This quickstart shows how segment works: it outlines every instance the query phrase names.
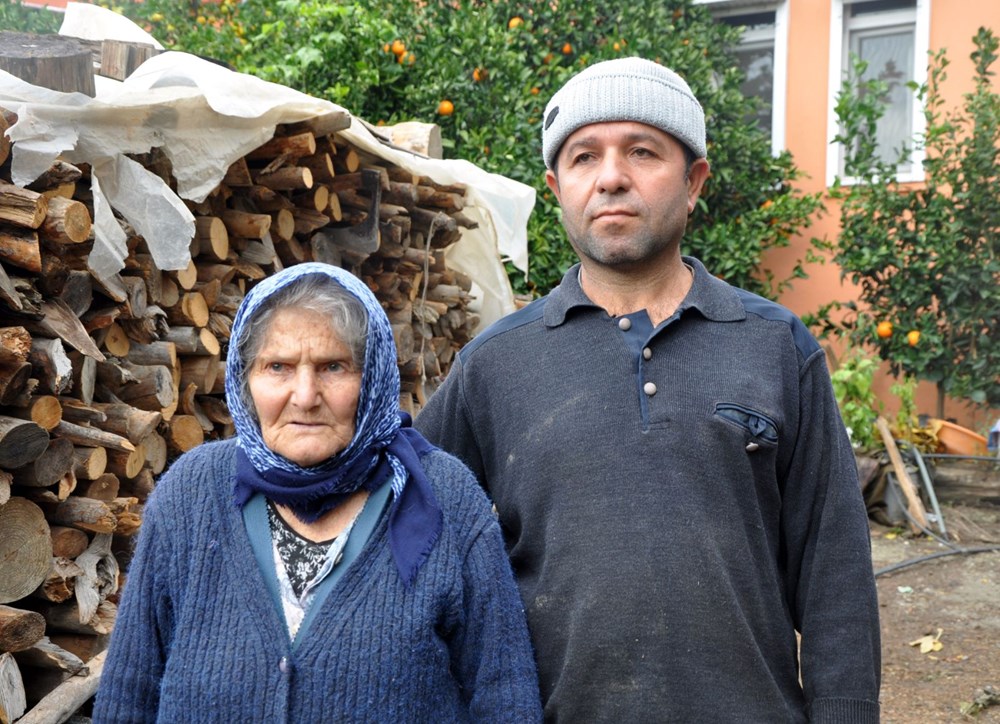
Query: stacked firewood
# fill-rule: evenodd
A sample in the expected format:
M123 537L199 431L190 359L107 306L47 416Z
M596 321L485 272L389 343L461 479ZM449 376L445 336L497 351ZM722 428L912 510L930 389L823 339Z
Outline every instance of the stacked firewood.
M26 188L10 183L10 145L2 131L17 120L7 111L0 118L0 688L0 724L50 707L76 707L93 692L76 673L99 673L134 535L140 528L143 504L157 477L176 456L208 440L230 436L234 430L224 402L224 360L235 310L253 284L282 268L314 259L340 265L364 280L381 301L393 325L403 388L400 407L415 414L424 400L424 381L446 374L455 352L469 339L478 319L468 308L472 280L446 267L442 251L475 224L463 215L465 187L437 184L353 147L339 134L352 120L341 112L278 128L273 139L231 165L221 183L202 203L187 202L196 220L190 265L184 270L158 270L145 240L123 220L118 220L128 239L128 255L122 272L99 280L86 266L94 241L89 168L60 161ZM134 159L176 187L168 159L156 149Z

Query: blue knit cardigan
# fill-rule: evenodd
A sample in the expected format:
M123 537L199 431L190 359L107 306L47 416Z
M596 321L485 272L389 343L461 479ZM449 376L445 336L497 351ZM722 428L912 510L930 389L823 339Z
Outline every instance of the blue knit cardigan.
M391 557L384 513L367 544L320 606L313 623L292 642L255 559L241 514L232 503L236 443L231 440L202 445L179 459L161 480L148 502L94 709L94 722L448 722L538 722L541 718L536 671L524 615L496 521L487 499L465 466L444 452L431 452L421 460L445 515L442 534L411 588L404 588Z

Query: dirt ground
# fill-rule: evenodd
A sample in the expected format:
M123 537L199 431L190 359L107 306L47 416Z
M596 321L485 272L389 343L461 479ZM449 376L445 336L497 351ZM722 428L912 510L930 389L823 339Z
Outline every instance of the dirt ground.
M879 571L895 564L950 550L947 546L926 536L918 538L898 529L871 522L871 536L880 604L882 644L882 723L887 724L924 724L930 722L978 722L984 724L1000 724L1000 551L948 555L883 573ZM959 538L951 544L966 548L979 548L1000 545L1000 506L987 504L973 506L941 503L946 530ZM923 653L915 642L928 635L932 648ZM962 710L979 700L980 706L973 706L974 716ZM940 647L933 644L935 636Z

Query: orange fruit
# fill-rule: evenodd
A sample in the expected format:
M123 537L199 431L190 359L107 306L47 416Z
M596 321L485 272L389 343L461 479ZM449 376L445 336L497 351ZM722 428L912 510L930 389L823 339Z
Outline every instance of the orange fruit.
M452 115L454 111L454 106L452 102L447 99L441 100L437 109L438 114L446 116Z
M383 47L383 51L387 53L391 52L391 46L389 43L385 43Z
M396 38L391 45L391 50L395 55L399 56L406 52L406 48L404 43L400 40Z
M473 71L472 77L475 82L482 82L486 78L487 72L486 70L480 67L476 67Z
M921 335L920 331L916 330L912 330L907 333L907 341L910 346L916 346L920 339Z
M876 333L879 338L885 339L891 336L893 332L893 326L891 322L887 321L878 322L876 329Z
M540 93L540 89L536 86L530 89L530 93L533 95L537 95Z
M562 47L562 54L567 55L571 53L573 49L571 44L567 42Z
M616 51L620 51L621 47L620 43L616 42L614 42L613 45L613 49Z
M517 16L513 16L509 21L508 26L511 30L515 29L519 27L523 24L523 19Z

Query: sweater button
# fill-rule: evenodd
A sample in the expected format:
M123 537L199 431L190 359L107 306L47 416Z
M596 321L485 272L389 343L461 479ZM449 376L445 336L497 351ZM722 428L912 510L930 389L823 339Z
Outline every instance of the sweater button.
M282 656L280 660L278 666L279 669L282 673L287 675L290 671L291 665L287 657Z
M646 382L643 386L644 393L648 396L652 396L656 394L657 390L655 383L651 382Z
M652 352L650 348L649 347L645 347L642 351L642 356L644 360L650 360L652 356Z
M632 324L631 320L627 317L623 317L618 320L618 325L619 329L623 331L627 331L631 328Z

